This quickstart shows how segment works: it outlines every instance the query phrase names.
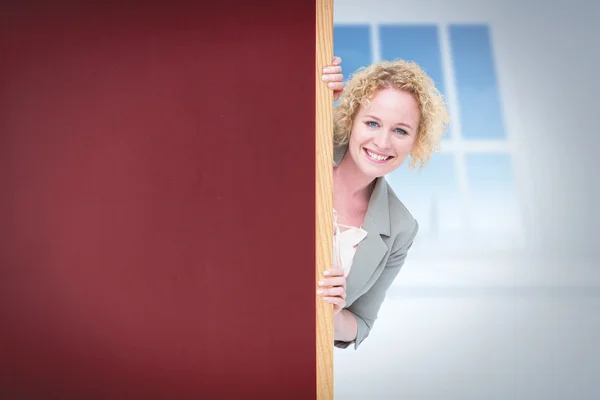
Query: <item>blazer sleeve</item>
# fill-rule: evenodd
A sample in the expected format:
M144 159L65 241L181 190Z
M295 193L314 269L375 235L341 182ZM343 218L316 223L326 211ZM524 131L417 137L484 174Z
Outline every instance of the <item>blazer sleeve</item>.
M385 298L387 291L398 274L406 259L408 252L412 245L419 228L418 222L413 219L414 223L413 231L408 240L399 244L399 247L392 251L387 261L385 268L377 280L369 290L354 302L351 306L345 309L354 314L357 324L357 336L355 340L350 342L338 341L334 341L334 346L340 348L346 348L353 343L355 351L361 343L367 338L377 318L379 310Z

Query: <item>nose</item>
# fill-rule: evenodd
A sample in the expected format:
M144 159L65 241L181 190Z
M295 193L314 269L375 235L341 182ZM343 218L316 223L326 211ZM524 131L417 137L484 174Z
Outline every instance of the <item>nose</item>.
M383 150L387 150L390 146L391 139L390 137L390 133L386 131L388 130L383 129L379 129L375 135L373 139L373 143L380 149Z

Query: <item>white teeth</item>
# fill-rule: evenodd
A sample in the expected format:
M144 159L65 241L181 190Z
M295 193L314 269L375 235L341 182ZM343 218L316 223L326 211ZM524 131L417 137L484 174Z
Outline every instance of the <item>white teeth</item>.
M388 160L386 159L391 158L388 156L383 156L377 155L373 153L368 150L366 150L369 156L374 159L381 161Z

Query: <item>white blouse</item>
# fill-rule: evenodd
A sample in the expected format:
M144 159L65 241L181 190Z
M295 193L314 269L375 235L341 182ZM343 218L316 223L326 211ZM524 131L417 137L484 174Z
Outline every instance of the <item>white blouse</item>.
M333 247L334 267L341 267L344 271L344 277L347 277L350 271L358 244L367 236L367 232L361 228L343 225L338 223L338 213L334 208L334 234ZM342 228L346 228L342 232Z

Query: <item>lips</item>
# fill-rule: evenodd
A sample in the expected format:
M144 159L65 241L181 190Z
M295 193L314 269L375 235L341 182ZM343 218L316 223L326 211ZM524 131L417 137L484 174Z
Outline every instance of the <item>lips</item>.
M371 161L375 163L384 163L388 162L394 158L393 156L383 154L364 148L363 149L363 150L367 158Z

